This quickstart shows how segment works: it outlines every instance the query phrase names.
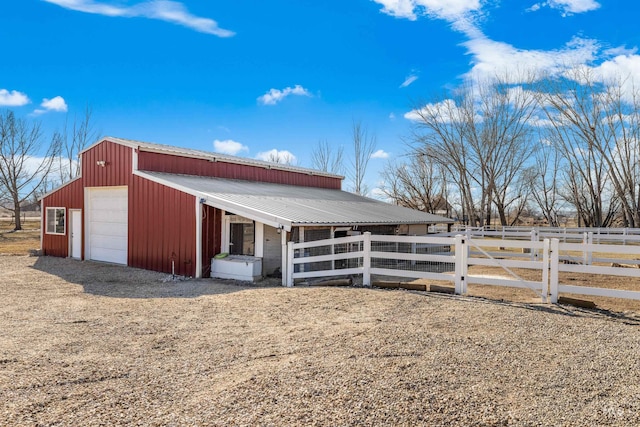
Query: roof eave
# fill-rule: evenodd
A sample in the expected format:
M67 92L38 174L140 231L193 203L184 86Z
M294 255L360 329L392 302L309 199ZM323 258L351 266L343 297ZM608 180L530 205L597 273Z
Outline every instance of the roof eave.
M292 224L291 220L283 217L279 217L259 210L246 207L246 206L218 198L210 194L192 189L188 187L184 187L158 177L144 173L143 171L134 171L134 175L138 176L196 197L201 203L223 210L231 212L276 228L280 228L286 231L291 231Z
M37 201L41 201L45 198L58 191L68 185L82 178L82 176L80 175L64 183L52 190L42 195L37 198Z
M339 227L348 226L369 226L392 225L422 225L424 224L429 225L434 224L453 223L453 221L444 221L422 220L415 221L397 221L377 222L373 221L367 222L293 222L292 226L298 227L313 226L341 226Z

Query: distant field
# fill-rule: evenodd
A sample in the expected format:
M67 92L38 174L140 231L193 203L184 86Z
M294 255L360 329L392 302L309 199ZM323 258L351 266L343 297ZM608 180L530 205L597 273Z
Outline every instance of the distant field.
M23 255L29 254L30 251L40 249L40 218L34 219L29 218L22 223L23 230L19 231L13 231L15 224L8 218L2 218L0 221L0 254Z

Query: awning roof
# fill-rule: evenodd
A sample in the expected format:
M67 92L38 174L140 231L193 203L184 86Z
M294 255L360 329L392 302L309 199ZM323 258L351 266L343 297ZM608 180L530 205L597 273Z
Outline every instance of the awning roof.
M142 171L135 171L137 175L196 196L204 203L276 227L281 226L289 231L294 226L331 225L380 225L453 223L451 219L386 203L339 190L296 186L259 182Z

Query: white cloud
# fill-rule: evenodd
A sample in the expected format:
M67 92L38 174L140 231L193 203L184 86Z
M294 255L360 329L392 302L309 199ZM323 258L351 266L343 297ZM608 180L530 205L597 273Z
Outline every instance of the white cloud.
M603 62L598 66L593 69L601 76L602 80L608 80L623 77L623 78L628 76L636 82L640 81L640 55L620 55Z
M20 92L15 90L9 91L5 89L0 89L0 106L22 106L30 103L30 101L26 94Z
M376 159L385 159L389 157L389 153L388 153L381 149L380 149L371 154L371 158Z
M414 0L373 0L377 3L381 4L383 7L382 12L395 17L401 18L405 18L411 20L416 20L417 18L414 10L416 7Z
M393 112L389 114L389 119L391 120L395 120L396 118L395 114Z
M61 96L57 96L51 99L44 98L41 106L47 110L51 111L62 112L66 112L68 108L66 102Z
M455 121L457 117L462 117L462 112L458 107L453 100L449 99L433 104L427 104L419 110L415 109L404 114L404 118L413 121L421 121L422 116L428 117L433 115L437 115L445 122L450 123Z
M489 39L478 26L477 22L483 15L483 6L491 2L488 0L372 0L383 6L382 12L400 18L414 20L421 16L446 20L451 23L453 29L465 35L469 39L463 44L471 58L472 69L464 76L474 81L494 78L496 74L512 78L511 83L521 83L523 70L531 73L558 75L570 67L594 61L601 48L595 40L575 37L561 48L547 51L541 50L524 50L509 44ZM560 8L567 13L577 13L597 9L600 5L594 0L547 0L533 5L529 10L536 10L544 6ZM403 85L412 83L408 78Z
M480 80L493 77L497 74L502 75L506 73L508 77L519 78L517 70L525 70L538 74L545 73L555 75L567 69L567 67L590 62L594 60L599 49L599 45L595 40L578 38L574 38L562 48L550 51L534 50L525 50L519 49L509 44L492 40L484 36L480 36L463 43L473 57L473 67L467 75L475 80ZM517 83L517 80L510 83Z
M238 142L231 140L217 140L217 139L213 141L214 151L225 154L235 155L242 151L248 151L249 149L248 147Z
M409 75L399 87L402 88L406 87L410 85L414 82L419 78L417 75L413 74L411 75Z
M602 50L603 55L609 58L620 56L630 56L636 54L638 50L637 48L629 48L622 46L610 48Z
M416 20L418 15L428 15L450 21L454 21L459 19L468 13L480 10L482 4L481 0L373 0L377 3L383 6L382 12L398 18L405 18L411 20Z
M297 159L295 155L288 151L284 150L272 149L268 151L260 152L256 155L256 159L265 161L270 162L293 165L297 163Z
M636 95L637 96L637 86L640 81L640 55L630 54L632 55L619 55L604 61L600 64L594 67L582 66L593 72L592 76L598 81L606 83L611 83L615 85L621 84L622 95L631 103ZM579 72L574 73L566 73L567 78L573 78L580 83L586 83L580 80L580 76L584 75Z
M265 94L257 98L258 102L264 105L274 105L281 101L285 98L290 95L306 96L311 97L311 95L309 91L300 85L296 85L293 87L287 87L281 90L272 88Z
M176 1L166 0L150 0L138 3L131 6L112 4L90 0L42 0L50 3L55 4L64 8L87 13L104 15L111 17L142 17L150 19L155 19L183 26L199 32L215 35L221 37L230 37L236 34L232 31L220 28L217 22L211 19L196 16L190 13L182 3Z
M40 106L43 108L34 110L34 114L38 115L43 114L49 112L67 112L68 107L64 99L60 95L50 99L44 98Z
M548 7L554 9L560 10L563 16L579 13L589 12L598 9L601 5L595 0L547 0L549 1L540 2L535 4L526 10L533 12L540 10L543 7Z

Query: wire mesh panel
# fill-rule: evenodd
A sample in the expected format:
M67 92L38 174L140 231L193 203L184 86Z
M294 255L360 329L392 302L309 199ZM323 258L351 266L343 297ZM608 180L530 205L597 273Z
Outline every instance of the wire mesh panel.
M455 262L464 261L467 250L461 235L455 238L426 236L372 235L368 232L361 235L340 237L310 242L288 243L289 262L287 283L289 287L298 279L352 275L362 275L363 284L369 284L372 275L414 278L427 278L437 280L456 281L456 287L465 273L458 273ZM309 255L313 253L322 255ZM456 253L459 248L460 254Z
M421 259L420 255L438 255L451 256L453 251L451 245L423 243L417 241L413 242L393 241L384 241L376 240L376 236L372 236L371 249L372 252L385 253L385 258L372 256L371 265L374 268L383 268L383 269L441 273L454 271L454 263L450 262L442 262L434 260Z
M290 271L299 278L306 277L318 277L338 275L360 274L363 263L363 244L361 236L324 239L310 242L290 243L289 247ZM342 272L336 274L331 272Z
M331 228L305 228L303 232L296 228L297 233L294 234L294 241L300 242L302 233L305 242L311 242L331 239ZM324 255L332 255L332 244L326 244L328 245L317 246L308 248L298 249L295 254L296 258L305 257L312 257ZM295 267L294 272L300 272L332 270L334 268L333 261L320 261L301 264L297 264Z

